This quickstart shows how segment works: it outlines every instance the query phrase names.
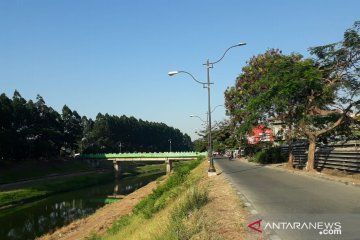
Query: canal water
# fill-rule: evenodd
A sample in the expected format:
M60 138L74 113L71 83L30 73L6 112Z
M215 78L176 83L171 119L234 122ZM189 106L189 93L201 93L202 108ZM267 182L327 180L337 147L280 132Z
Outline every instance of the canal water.
M113 195L126 195L154 180L162 174L155 174L155 175L143 177L139 176L129 178L110 183L103 185L99 185L83 189L52 196L42 200L22 205L15 208L0 210L0 240L20 240L33 239L55 229L65 225L76 219L84 217L93 213L99 208L110 202L114 201L114 199L107 197Z

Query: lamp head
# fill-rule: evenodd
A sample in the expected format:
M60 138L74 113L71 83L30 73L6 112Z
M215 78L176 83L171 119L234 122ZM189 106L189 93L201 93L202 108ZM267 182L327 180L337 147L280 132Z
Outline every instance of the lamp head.
M194 115L190 115L190 117L194 117Z
M242 46L247 44L245 42L241 42L236 45L234 46Z
M179 71L171 71L167 73L169 74L167 75L171 76L175 75L179 73Z

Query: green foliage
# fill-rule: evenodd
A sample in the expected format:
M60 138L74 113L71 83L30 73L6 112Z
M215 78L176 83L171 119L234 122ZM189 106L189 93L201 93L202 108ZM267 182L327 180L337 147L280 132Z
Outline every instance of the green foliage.
M119 146L121 142L122 152L165 152L169 151L169 139L171 139L172 151L187 151L192 149L192 143L190 138L187 134L183 134L177 129L168 126L163 123L158 123L145 121L131 117L129 118L123 115L122 117L98 114L91 130L87 135L83 142L83 152L88 153L100 153L119 152Z
M195 151L198 152L202 152L206 151L208 145L208 141L205 139L198 139L193 142L194 148Z
M359 121L354 117L350 117L351 113L359 113L360 105L360 80L360 21L356 21L353 27L346 30L343 36L343 40L338 42L316 47L310 48L310 51L316 58L317 67L324 73L324 83L327 87L327 91L334 91L334 97L333 101L330 105L330 107L339 108L339 105L342 110L337 112L337 116L334 114L328 117L333 117L332 122L336 120L342 120L338 123L334 124L334 128L342 124L341 129L337 129L338 132L344 132L338 134L350 134L351 128L355 125L359 125ZM324 116L317 116L309 119L313 121L317 131L318 135L326 133L333 130L333 128L318 120ZM325 129L328 131L320 131L317 129Z
M264 149L268 149L272 147L272 144L267 142L261 142L258 144L246 144L243 146L244 150L245 157L246 156L247 156L251 158L257 153Z
M273 147L271 148L266 148L261 150L257 152L252 156L251 161L258 163L265 164L274 163L278 163L285 162L286 160L286 158L282 155L281 154L281 148L279 147Z
M239 132L246 134L255 126L259 124L266 125L272 119L280 120L290 129L286 139L290 142L296 133L293 129L300 129L299 133L306 136L310 143L309 148L315 144L317 138L333 130L341 125L345 126L349 121L351 112L358 112L360 108L360 83L359 79L360 73L360 23L358 20L353 27L345 31L343 41L309 49L318 59L305 59L299 54L284 55L280 50L269 50L252 58L242 70L233 87L227 89L225 93L226 105L228 111L234 124L239 124ZM309 155L309 170L314 168L314 155Z
M94 121L85 117L81 117L75 110L72 110L65 104L60 114L52 108L46 105L45 100L38 94L34 103L32 100L27 101L23 98L18 91L15 91L11 100L4 94L0 94L0 164L3 159L8 160L27 160L31 158L52 158L58 156L68 156L80 151L86 153L100 153L119 152L119 146L121 141L122 148L122 152L160 152L169 151L169 139L172 139L172 151L188 151L192 149L192 143L190 137L179 130L162 123L144 121L133 117L104 115L99 113Z
M243 68L242 74L237 78L235 86L230 88L225 92L226 104L233 121L240 123L240 131L244 133L248 132L255 126L259 124L266 124L269 118L274 117L280 119L284 122L290 124L295 124L300 121L303 116L304 111L309 104L308 97L314 94L331 99L331 96L325 94L321 80L322 74L314 65L313 61L309 59L302 59L302 56L298 54L284 55L281 51L273 49L254 57L249 61L248 65Z
M58 154L63 141L62 138L62 121L60 115L53 109L47 106L46 105L42 97L38 95L35 103L31 101L27 101L22 97L18 91L15 91L12 99L7 98L5 94L2 94L0 98L0 115L2 116L0 119L0 159L4 158L9 159L22 159L31 157L52 156Z
M76 111L72 111L68 106L64 105L62 112L63 129L64 137L64 145L68 148L73 149L77 149L77 143L81 140L82 136L83 127L81 125L81 118L77 112Z

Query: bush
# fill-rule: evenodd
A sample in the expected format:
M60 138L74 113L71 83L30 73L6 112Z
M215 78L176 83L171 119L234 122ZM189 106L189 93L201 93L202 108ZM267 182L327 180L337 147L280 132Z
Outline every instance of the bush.
M281 148L279 147L274 147L267 149L263 149L258 152L257 151L251 159L251 161L263 164L273 163L277 163L284 162L286 161L285 157L281 155Z
M246 144L244 147L244 149L245 155L250 157L251 158L256 154L264 149L267 149L272 147L272 143L264 142L260 142L262 143L254 144Z

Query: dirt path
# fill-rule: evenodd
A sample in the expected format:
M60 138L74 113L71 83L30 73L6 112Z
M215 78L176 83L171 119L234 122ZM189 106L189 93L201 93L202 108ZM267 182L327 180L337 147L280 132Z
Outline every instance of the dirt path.
M158 184L156 182L152 182L147 185L128 195L121 200L117 202L107 205L99 209L93 214L88 217L74 221L68 225L61 228L50 234L45 235L37 239L44 240L68 240L83 239L93 233L101 234L105 232L112 224L115 220L122 216L129 214L137 203L152 192L153 189L157 187Z

